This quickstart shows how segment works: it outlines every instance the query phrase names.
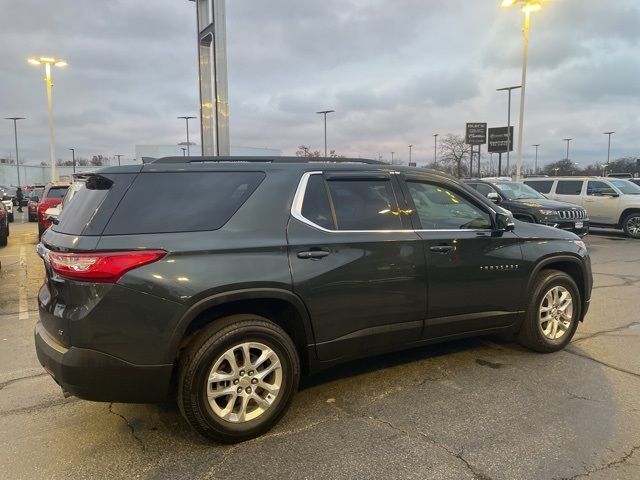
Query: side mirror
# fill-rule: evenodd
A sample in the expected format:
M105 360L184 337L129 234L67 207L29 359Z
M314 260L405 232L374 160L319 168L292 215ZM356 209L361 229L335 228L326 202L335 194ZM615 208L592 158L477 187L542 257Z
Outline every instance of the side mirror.
M500 201L500 197L498 193L496 192L489 192L486 196L486 198L490 200L494 203L499 203Z
M515 223L511 215L506 214L498 212L495 218L495 222L496 228L493 233L493 236L500 236L507 232L512 232L515 228Z

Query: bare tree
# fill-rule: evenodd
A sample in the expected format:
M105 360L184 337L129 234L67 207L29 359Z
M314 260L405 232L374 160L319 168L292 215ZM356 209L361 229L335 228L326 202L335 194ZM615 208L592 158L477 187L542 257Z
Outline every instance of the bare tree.
M469 171L467 162L470 158L471 146L466 144L464 136L452 134L446 134L441 139L439 143L439 149L440 157L439 166L444 170L459 177L463 176Z
M296 152L296 156L299 157L308 157L317 158L321 155L319 150L316 150L312 151L310 146L308 145L300 145L297 151Z

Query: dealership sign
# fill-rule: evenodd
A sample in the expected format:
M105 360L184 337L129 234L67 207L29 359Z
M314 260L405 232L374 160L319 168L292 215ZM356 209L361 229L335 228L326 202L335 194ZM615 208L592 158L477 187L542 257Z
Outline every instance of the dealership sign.
M465 143L471 145L482 145L487 143L487 123L466 123L466 134Z
M510 131L507 127L498 127L488 129L488 152L493 153L504 153L513 151L514 127L509 127Z

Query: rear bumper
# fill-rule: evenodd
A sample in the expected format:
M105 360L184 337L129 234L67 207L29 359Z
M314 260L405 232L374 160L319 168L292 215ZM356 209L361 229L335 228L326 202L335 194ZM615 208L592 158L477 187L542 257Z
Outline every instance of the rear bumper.
M133 403L149 403L165 401L168 397L173 365L135 365L110 355L94 350L73 347L67 348L60 345L48 334L41 322L37 322L34 333L37 356L42 366L66 392L83 399L95 401Z

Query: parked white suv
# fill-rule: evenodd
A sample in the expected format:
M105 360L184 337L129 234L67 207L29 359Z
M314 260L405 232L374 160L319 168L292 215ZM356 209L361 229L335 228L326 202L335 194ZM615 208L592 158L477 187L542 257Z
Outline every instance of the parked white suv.
M627 235L632 238L640 239L640 187L628 180L608 177L550 177L525 179L524 183L551 199L577 204L585 208L591 220L591 226L598 226L623 229Z

